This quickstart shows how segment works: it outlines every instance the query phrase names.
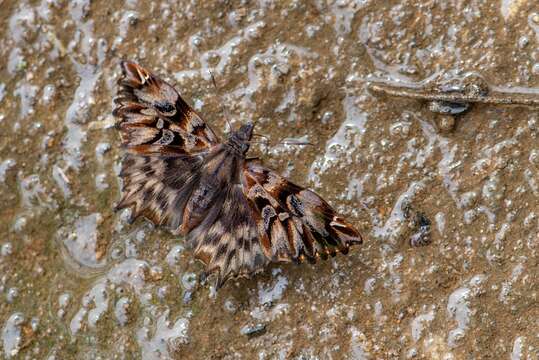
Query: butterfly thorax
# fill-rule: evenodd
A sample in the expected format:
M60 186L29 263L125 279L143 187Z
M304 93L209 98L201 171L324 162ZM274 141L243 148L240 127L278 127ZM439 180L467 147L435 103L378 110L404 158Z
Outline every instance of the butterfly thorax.
M252 133L254 126L251 122L241 126L238 130L231 133L226 144L228 146L234 150L239 156L245 157L245 155L249 149L250 145L250 141L252 137Z

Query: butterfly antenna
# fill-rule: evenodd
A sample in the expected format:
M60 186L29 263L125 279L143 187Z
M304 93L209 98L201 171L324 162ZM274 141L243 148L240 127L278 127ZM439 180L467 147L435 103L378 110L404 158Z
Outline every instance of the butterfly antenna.
M306 145L313 146L315 145L309 142L305 141L290 140L286 141L284 140L287 138L282 138L277 144L277 145L281 144L286 145L294 145L301 146Z
M259 143L264 145L264 152L267 157L269 150L268 152L270 140L269 137L265 136L261 134L256 134L256 133L251 136L256 137L262 138L266 140L265 142L261 141L260 142L256 141L250 141L251 144Z
M232 126L229 120L230 116L229 110L228 108L224 106L224 101L222 101L223 97L219 87L217 85L213 72L209 69L207 70L209 71L212 81L213 85L215 88L221 100L221 110L225 115L225 119L229 128L229 131L232 131Z
M251 136L254 137L258 137L263 138L267 140L269 143L269 137L265 136L266 135L258 134L255 133Z

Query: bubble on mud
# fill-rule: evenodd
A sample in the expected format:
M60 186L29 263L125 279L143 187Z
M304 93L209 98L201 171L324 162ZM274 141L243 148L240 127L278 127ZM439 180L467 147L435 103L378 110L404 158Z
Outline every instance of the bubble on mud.
M166 296L170 293L170 289L169 286L165 285L158 288L157 287L156 293L157 297L161 300L165 300Z
M0 183L4 183L5 181L7 172L16 165L16 161L13 159L6 159L0 163Z
M389 131L390 135L402 138L404 139L408 137L410 132L411 122L407 121L397 121L391 125Z
M486 278L487 277L481 274L473 277L468 281L468 286L462 287L455 290L450 294L447 303L447 318L456 322L458 326L448 332L447 343L450 348L455 348L459 343L462 338L464 338L469 327L471 317L474 312L471 307L470 302L475 297L481 292L481 287Z
M258 296L259 304L264 305L272 304L276 301L282 298L283 294L286 289L288 285L288 279L282 275L278 275L273 285L265 286L259 283L258 290Z
M452 292L448 300L447 309L448 315L456 321L458 326L449 332L448 343L450 347L455 347L457 343L464 335L470 321L470 317L471 311L468 304L471 291L467 288L460 288Z
M139 253L137 245L133 239L128 237L125 241L125 257L128 258L137 258L139 255Z
M177 273L178 268L180 264L179 264L181 257L181 255L185 249L184 248L183 246L178 244L178 245L173 246L166 256L165 259L171 270L175 273Z
M71 320L69 327L72 335L76 335L77 333L85 328L85 323L91 329L96 327L99 320L103 318L105 314L109 309L109 303L112 295L110 293L114 287L125 286L129 288L136 295L138 300L143 306L147 306L151 298L151 294L145 293L146 278L149 271L149 267L147 263L143 261L134 259L128 259L112 267L107 273L96 280L90 290L84 294L81 302L81 306Z
M35 17L35 10L26 4L21 4L17 10L12 14L9 20L9 32L12 38L16 43L20 43L25 42L27 36L29 32L31 33L32 29L35 29L36 20Z
M9 74L14 75L19 71L27 66L27 64L24 58L24 56L21 49L17 47L14 47L10 52L8 58L7 66L7 70Z
M52 174L53 178L58 186L62 192L63 196L67 199L67 198L71 197L71 191L69 185L70 182L63 169L57 165L55 164L52 169Z
M88 121L90 106L94 106L95 102L93 95L99 79L101 75L101 66L105 58L106 46L106 42L102 41L95 41L93 20L85 18L89 7L88 1L76 1L69 4L69 14L77 26L77 35L69 45L69 48L73 48L78 44L82 53L88 62L84 63L77 61L74 57L70 57L73 68L80 81L75 91L71 102L64 116L64 121L67 131L63 141L64 151L63 157L67 164L75 170L80 168L82 159L81 148L82 144L86 139L87 134L86 129L81 125ZM97 58L94 65L91 52L94 47L96 50Z
M57 316L62 319L65 315L68 307L71 301L72 297L70 293L62 293L58 298L58 307Z
M50 84L49 84L45 86L44 85L43 91L42 98L41 96L41 101L43 105L49 105L53 99L56 94L56 89L54 85Z
M86 141L87 132L82 125L86 121L89 114L89 102L93 91L95 87L100 74L99 74L94 66L90 65L81 65L74 62L73 65L80 79L80 82L76 90L72 102L65 113L64 121L67 131L63 141L64 150L64 159L69 166L77 171L80 168L82 159L81 148L83 142Z
M260 335L265 332L266 328L266 325L262 323L256 323L258 324L250 325L246 325L241 328L240 331L241 334L250 337Z
M97 157L99 162L102 163L104 155L109 152L111 148L111 144L107 142L101 142L100 144L99 142L95 148L95 152L96 156Z
M19 216L14 222L12 227L13 231L17 232L18 233L22 232L22 231L26 226L28 222L28 219L24 216Z
M530 149L530 154L528 158L528 161L532 164L536 166L539 166L539 149L532 149L531 151Z
M436 225L438 232L442 237L444 234L446 223L446 221L444 213L440 212L438 212L437 214L436 212L435 219Z
M346 96L343 101L343 109L345 113L345 119L340 125L334 136L326 142L324 154L316 158L313 162L309 171L309 180L315 184L319 184L319 174L324 173L337 163L342 166L352 164L355 160L353 149L357 148L361 143L362 138L366 130L366 125L368 117L367 113L359 106L360 98L355 96Z
M412 182L409 186L408 189L401 194L398 198L389 215L389 218L381 225L375 225L373 228L373 235L378 238L395 242L408 226L406 218L405 209L415 198L419 194L422 192L425 187L424 182L420 181L416 182Z
M350 329L351 336L350 343L350 359L359 360L366 360L371 358L371 356L366 349L367 348L366 343L366 338L365 334L355 327L353 325Z
M539 224L537 220L538 218L537 214L534 212L530 212L523 221L523 225L527 228L533 228L534 225L538 226Z
M230 313L234 313L237 311L237 307L233 300L234 299L228 299L224 302L223 307L225 310L226 311Z
M105 312L108 308L109 302L109 298L106 287L108 284L104 282L93 287L89 294L85 295L83 302L86 306L88 324L90 328L95 328L98 322L103 316Z
M531 13L528 17L528 25L534 30L536 34L536 38L539 43L539 13Z
M91 268L101 268L105 263L101 251L98 247L98 238L99 236L98 227L103 220L101 213L94 213L89 215L81 217L76 220L74 224L61 229L58 234L68 252L70 258L83 266Z
M273 320L288 311L289 305L284 303L276 304L277 301L281 299L288 285L288 279L282 275L277 275L280 271L280 269L274 269L273 274L276 278L273 284L266 286L260 283L258 285L258 301L260 305L254 308L250 313L252 317L258 320L269 321Z
M535 174L532 170L528 169L527 168L524 172L524 177L530 189L535 196L539 196L539 179L536 171Z
M14 94L20 98L20 118L25 118L29 115L32 115L34 112L35 99L38 91L38 87L27 82L23 82L18 84L17 88L15 89Z
M136 11L132 11L128 10L123 12L119 24L119 35L118 39L123 40L126 36L130 27L133 27L138 23L139 19L139 15Z
M99 191L103 191L109 188L109 184L107 182L107 173L100 173L96 175L95 180L95 185L97 190Z
M9 359L18 355L23 339L22 331L21 327L24 322L24 314L18 312L11 315L6 321L2 330L2 340L4 353L7 359Z
M368 5L371 0L355 0L351 1L345 0L340 0L331 3L330 10L333 14L334 22L334 30L338 36L343 36L350 33L353 19L358 11Z
M11 255L13 252L13 247L11 243L9 242L2 244L1 248L0 249L0 254L3 258L4 257Z
M508 223L503 223L495 234L493 245L495 246L496 250L501 250L503 249L505 244L506 236L510 228L510 224Z
M296 92L294 88L290 88L287 92L281 101L281 103L276 107L275 112L279 113L283 113L288 110L290 109L291 105L295 104L296 100Z
M157 360L171 357L169 350L175 351L183 345L189 343L188 328L189 330L189 321L188 317L178 317L172 325L169 319L169 310L166 310L158 315L156 321L154 329L150 331L150 325L145 325L137 331L136 337L141 351L141 355L143 359L153 360Z
M425 313L419 315L412 319L411 324L411 332L412 338L414 342L418 342L422 337L424 328L430 324L434 319L435 315L434 313L434 309L432 309Z
M464 222L465 224L469 225L471 224L477 219L478 213L475 209L471 209L464 212L463 216Z
M115 318L119 325L122 326L126 326L128 322L129 318L128 314L130 305L131 305L131 301L129 298L125 297L121 297L116 303L114 308L114 312Z
M525 269L523 264L519 263L512 269L511 276L508 280L502 283L498 299L500 302L506 305L509 303L509 299L511 292L513 284L515 284L524 271Z
M510 356L510 360L523 360L523 354L525 338L522 336L517 336L514 341L512 351Z
M57 203L51 198L50 194L42 184L39 175L34 174L24 177L19 177L19 186L22 204L27 209L37 208L38 210L49 209L53 209L57 208Z
M6 299L7 303L12 304L19 295L19 291L18 288L14 287L10 288L9 288L6 294Z
M501 4L500 11L503 17L506 21L513 17L515 14L519 9L522 2L521 0L501 0Z
M376 283L376 278L372 277L370 278L369 278L365 281L363 289L366 294L369 295L373 293L374 287Z
M186 291L190 291L194 289L197 283L197 275L194 273L190 272L188 273L184 273L181 278L181 282L182 286Z

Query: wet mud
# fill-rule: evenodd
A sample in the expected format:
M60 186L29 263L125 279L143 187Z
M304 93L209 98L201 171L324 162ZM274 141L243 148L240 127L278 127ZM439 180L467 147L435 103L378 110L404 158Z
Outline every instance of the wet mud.
M530 107L477 104L458 116L432 113L427 105L414 99L377 96L368 90L369 82L415 84L478 75L494 90L539 95L539 3L529 0L469 1L360 0L354 1L178 1L0 0L0 345L0 359L494 359L526 360L539 358L538 254L539 246L539 110ZM119 195L120 144L111 113L121 59L135 60L169 80L221 137L229 130L226 119L235 127L247 121L255 121L255 132L270 139L270 144L254 144L250 153L293 180L318 192L361 231L366 241L348 254L313 265L275 265L251 279L234 281L215 293L211 280L200 282L201 267L182 240L141 220L128 225L126 212L112 212ZM312 143L312 147L283 143L283 138Z

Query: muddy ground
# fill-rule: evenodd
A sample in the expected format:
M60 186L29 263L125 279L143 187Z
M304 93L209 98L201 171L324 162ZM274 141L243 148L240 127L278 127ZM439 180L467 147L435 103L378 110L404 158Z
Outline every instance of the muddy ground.
M539 4L533 0L464 1L376 0L336 1L62 1L0 1L0 359L535 359L539 358L538 254L539 248L539 111L531 108L478 105L456 118L433 113L419 101L375 96L366 89L369 81L415 84L450 81L472 75L483 78L492 88L539 96ZM270 145L254 144L251 153L293 180L318 192L362 231L366 242L346 255L313 265L276 265L252 279L231 282L216 293L211 283L197 280L202 268L180 239L141 220L128 225L126 213L111 210L119 198L119 139L111 112L121 58L136 60L171 81L220 136L227 136L226 113L233 127L250 120L256 122L256 133L269 137ZM429 237L430 245L412 248L409 241L419 235ZM311 142L312 146L278 144L284 138ZM421 214L432 225L419 227L416 214Z

